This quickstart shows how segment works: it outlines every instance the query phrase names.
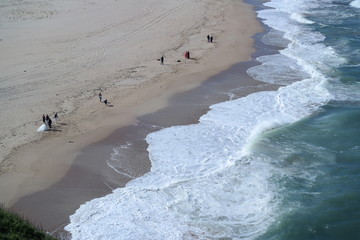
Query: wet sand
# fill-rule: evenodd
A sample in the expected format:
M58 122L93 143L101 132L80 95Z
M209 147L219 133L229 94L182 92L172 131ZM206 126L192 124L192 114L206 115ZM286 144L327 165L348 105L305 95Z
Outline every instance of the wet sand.
M87 121L82 121L82 125L73 133L67 130L66 135L60 133L47 139L22 146L12 157L17 165L16 171L1 175L0 187L3 191L1 199L18 212L51 232L62 233L62 229L68 221L70 216L80 205L87 201L110 193L113 188L122 187L130 180L142 175L150 170L151 164L147 155L145 138L148 133L168 126L196 123L201 115L207 112L209 105L226 100L230 97L225 93L234 88L233 95L237 97L244 96L252 92L273 88L272 86L255 82L246 75L245 70L254 62L245 62L234 66L230 69L217 75L215 74L238 62L248 60L253 50L251 36L261 30L250 7L240 4L243 11L241 21L237 18L233 18L224 32L216 41L217 47L200 59L191 59L193 63L188 63L178 74L166 75L156 81L151 81L144 86L136 90L136 96L132 96L130 91L125 97L126 103L119 104L119 100L110 102L109 106L100 111L96 110ZM127 148L121 162L110 162L114 168L108 166L114 148L121 146ZM65 120L60 118L60 124L69 124ZM234 14L239 16L239 12L232 11L229 15Z
M135 124L120 128L103 140L83 148L65 177L55 184L44 190L22 198L14 204L13 209L34 221L41 224L45 229L58 235L67 236L62 227L68 224L70 215L74 213L79 206L89 200L106 195L116 188L124 187L126 183L134 178L141 176L150 170L151 166L147 151L147 144L144 138L150 133L171 126L197 123L200 116L204 114L209 110L209 106L219 102L229 100L228 92L232 91L233 98L245 96L253 92L276 89L276 86L255 81L245 74L246 69L256 63L252 62L247 62L234 65L231 69L217 75L202 83L199 87L172 97L168 106L155 112L138 117ZM119 165L111 161L111 154L114 153L114 148L123 147ZM109 161L116 170L108 166Z
M43 89L27 84L21 92L15 89L23 86L18 82L22 80L23 72L15 79L7 77L0 79L3 82L14 84L14 87L9 86L9 91L15 91L19 94L16 101L10 101L17 106L13 107L6 103L1 106L9 108L19 116L16 121L7 120L3 117L12 117L5 108L1 116L10 131L20 121L38 119L38 123L22 124L27 129L24 133L18 134L24 128L17 128L9 138L0 136L2 145L0 147L6 149L0 153L12 152L5 160L0 163L0 203L10 206L21 197L40 191L59 181L69 169L74 159L84 147L102 140L116 129L133 123L138 116L153 112L165 107L170 97L176 94L194 88L208 78L228 68L235 63L248 60L253 51L251 35L262 30L250 6L239 1L228 0L222 3L210 0L200 3L194 3L191 13L205 14L206 18L200 18L194 27L191 17L182 19L169 29L160 24L150 26L161 33L158 49L163 49L160 44L181 36L181 40L166 51L165 65L161 65L153 58L157 55L147 55L140 58L129 59L126 54L107 56L118 58L109 65L98 64L92 69L97 71L89 80L87 68L82 69L77 75L78 81L66 75L72 69L63 69L64 82L60 81L49 68L35 68L39 71L47 71L35 76L47 76L42 83L50 92L55 93L60 89L70 96L65 99L62 94L55 98L35 92ZM65 111L60 111L60 122L54 131L39 133L35 131L41 122L42 108L35 111L18 101L25 101L32 106L47 106L44 101L48 104L56 104L57 99L63 99L60 105L46 109L56 109L66 107ZM151 6L154 10L139 20L139 26L143 26L148 18L153 18L160 14L162 20L168 21L181 15L191 1L182 1L166 2L170 15L160 13L156 6ZM104 38L103 34L88 35L93 38L99 37L106 42L117 37L118 28L122 29L135 23L131 20L107 29L104 33L109 39ZM136 39L137 35L129 35L128 43L136 56L145 52L137 47L152 43L154 41L132 42L132 38ZM89 10L95 8L87 2L75 2L71 3L85 4L86 8L63 14L67 17L77 17L76 11L84 11L85 17L91 17L94 12ZM51 26L52 21L62 21L60 12L56 18L42 19L45 28ZM190 25L181 26L189 31L173 33L173 28L183 21ZM97 95L100 90L110 102L107 106L100 102ZM141 28L150 40L160 33ZM130 64L137 66L136 59L143 60L145 65L138 69L125 67ZM210 44L206 42L206 34L216 32L215 41ZM182 55L184 49L191 51L191 59L184 59ZM120 43L108 45L106 50L110 51ZM125 1L130 5L121 11L132 10L131 1ZM116 14L111 14L110 20L119 21ZM21 64L15 64L15 71L20 71ZM60 65L54 65L55 71L60 71ZM61 46L74 43L70 42L61 42ZM26 79L29 83L38 79ZM28 137L29 143L22 144ZM42 54L31 56L41 58ZM79 96L76 91L84 91ZM22 116L23 111L30 115ZM34 21L25 19L25 23ZM90 49L96 55L96 49ZM104 61L110 61L106 55ZM73 27L81 27L81 23ZM42 33L40 28L38 34L48 34ZM105 4L104 8L112 7ZM22 92L27 98L21 97ZM27 90L27 85L33 86ZM77 61L76 57L70 61ZM194 14L195 19L200 17ZM121 46L127 48L121 42Z

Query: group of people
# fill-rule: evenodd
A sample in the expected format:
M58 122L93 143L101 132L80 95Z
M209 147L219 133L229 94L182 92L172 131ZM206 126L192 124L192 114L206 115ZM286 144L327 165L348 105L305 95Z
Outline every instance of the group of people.
M213 36L209 35L207 35L207 39L209 43L210 41L212 44L213 40Z
M42 119L44 124L46 124L50 129L52 125L52 121L48 114L47 113L46 118L44 114L43 113Z
M99 96L100 102L102 102L102 95L100 91ZM105 103L106 106L108 102L108 101L106 98L103 102Z
M46 131L52 128L52 122L53 122L51 118L50 118L48 114L47 113L45 117L45 114L43 114L42 117L43 125L39 127L37 131L39 132L44 131ZM54 115L54 121L56 125L57 123L57 121L59 117L57 111Z
M214 39L212 35L207 35L207 41L212 43ZM159 63L162 65L164 65L164 55L163 55L157 60L161 62ZM190 57L190 52L188 51L186 51L184 55L185 57L185 58L189 59ZM101 97L99 94L100 100L101 102Z
M189 59L190 57L190 52L188 51L186 51L184 55L185 57L185 58Z
M37 131L39 132L44 131L46 131L52 128L52 124L53 122L51 118L50 118L48 114L43 114L42 117L43 125L39 127ZM106 99L102 101L102 93L100 92L98 96L99 96L100 102L104 102L106 106L108 104L108 100ZM56 111L53 118L55 123L56 125L59 117L57 112Z
M48 114L45 116L43 113L42 119L44 124L38 130L38 131L42 131L47 130L52 127L52 121ZM207 35L207 38L208 42L213 42L213 36L209 35ZM56 124L59 117L57 111L54 116L54 118L55 124ZM188 51L186 51L184 55L185 57L185 58L189 59L190 57L190 52ZM163 54L160 58L160 64L164 65L164 56ZM101 91L98 96L99 96L100 102L102 102L102 95ZM103 102L104 102L106 106L108 104L108 100L106 98Z

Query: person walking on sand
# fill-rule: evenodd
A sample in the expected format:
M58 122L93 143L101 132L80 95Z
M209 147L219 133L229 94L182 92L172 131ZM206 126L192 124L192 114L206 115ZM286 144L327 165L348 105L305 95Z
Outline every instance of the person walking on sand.
M210 42L210 35L207 35L207 41Z
M42 120L44 124L46 120L46 119L44 114L43 113Z
M210 36L210 41L212 44L213 40L213 36Z
M99 95L100 103L102 100L102 95L100 91Z
M160 59L161 66L162 65L164 65L164 56L162 55Z
M57 121L59 117L58 118L58 113L56 112L54 116L54 121L56 125L57 123Z

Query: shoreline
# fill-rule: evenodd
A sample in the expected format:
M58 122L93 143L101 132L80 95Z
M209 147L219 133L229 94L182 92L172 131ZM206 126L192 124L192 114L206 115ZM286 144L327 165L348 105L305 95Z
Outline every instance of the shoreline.
M91 3L84 0L77 1L72 0L65 3L58 1L47 1L11 4L1 6L0 11L4 23L1 27L4 31L0 46L5 56L0 63L1 99L3 103L1 107L3 124L0 128L0 174L14 169L14 163L10 160L13 150L31 142L42 140L45 137L57 136L62 134L40 134L35 131L41 124L41 115L57 111L60 115L60 120L68 125L58 129L63 134L79 133L87 128L78 123L89 122L88 116L98 114L105 109L95 100L100 91L117 107L126 107L147 96L140 90L184 70L186 66L195 62L183 60L181 52L185 49L195 50L196 56L200 58L208 51L216 46L213 44L203 44L202 33L220 34L220 30L214 27L222 19L222 11L224 4L209 0L199 3L184 0L142 4L127 0L118 3L114 2L106 3L97 0ZM162 66L155 60L162 54L166 54L166 66ZM203 17L207 9L213 18L207 22ZM180 21L169 28L168 24L181 17ZM94 16L102 18L96 21ZM163 39L157 39L159 33ZM193 7L190 12L186 7ZM182 59L181 64L176 61Z
M27 144L13 154L12 158L17 165L17 170L1 175L0 179L6 179L9 183L15 181L16 188L7 188L7 193L1 196L11 196L4 200L7 204L12 205L21 198L46 189L51 189L54 184L63 178L65 173L74 166L74 159L83 153L84 148L94 146L119 128L130 125L136 121L138 117L154 112L167 106L170 97L197 87L207 79L228 68L235 63L247 61L254 50L252 36L262 30L259 24L251 5L233 2L238 7L228 9L226 18L233 17L230 25L228 21L222 33L217 40L217 46L200 59L196 60L196 64L188 63L177 65L183 67L176 75L171 76L171 80L166 79L170 76L163 76L159 79L147 82L142 88L132 90L138 92L136 97L129 96L132 92L128 88L124 91L129 91L126 98L127 102L118 107L116 103L113 108L107 108L103 110L97 110L92 117L83 123L75 134L62 134L33 143ZM238 19L234 17L241 15L242 23L239 29L232 29L239 26ZM229 35L239 35L239 40ZM46 156L52 156L50 163ZM103 114L107 114L107 119L103 119ZM110 102L119 103L118 99ZM114 95L108 99L116 99ZM26 163L19 160L27 159ZM98 101L96 95L93 101ZM19 182L18 176L23 178ZM237 12L240 8L242 13ZM240 44L242 48L238 49ZM28 173L30 168L32 172Z

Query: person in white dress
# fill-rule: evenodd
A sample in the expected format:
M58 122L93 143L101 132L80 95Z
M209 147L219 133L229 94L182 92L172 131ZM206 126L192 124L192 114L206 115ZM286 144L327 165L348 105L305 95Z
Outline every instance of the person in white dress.
M59 117L57 111L54 116L54 121L57 126L57 121Z

